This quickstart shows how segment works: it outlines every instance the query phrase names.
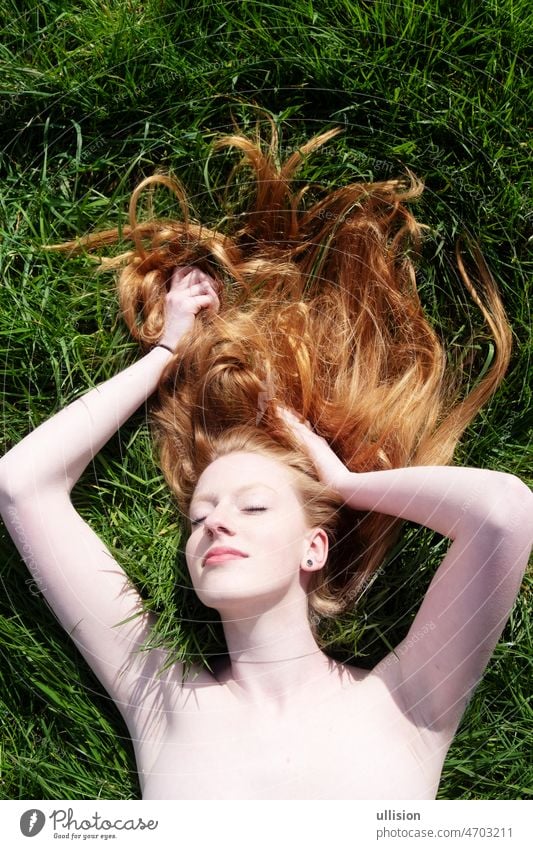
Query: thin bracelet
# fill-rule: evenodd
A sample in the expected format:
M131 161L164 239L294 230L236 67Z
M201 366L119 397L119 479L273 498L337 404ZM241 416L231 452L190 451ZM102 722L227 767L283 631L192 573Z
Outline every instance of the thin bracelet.
M160 343L156 343L158 344L153 345L151 350L152 350L156 347L162 347L164 348L171 353L174 354L174 350L167 346L167 345Z

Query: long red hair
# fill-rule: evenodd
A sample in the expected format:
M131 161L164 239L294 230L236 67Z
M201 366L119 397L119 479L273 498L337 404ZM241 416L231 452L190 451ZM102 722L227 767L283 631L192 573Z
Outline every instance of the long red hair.
M163 330L164 299L174 267L194 264L219 281L220 313L199 313L192 332L183 337L162 375L152 410L160 466L182 512L186 515L196 480L211 460L231 450L259 450L291 465L311 526L325 526L330 537L330 556L324 571L313 574L309 589L310 617L337 615L351 606L396 539L402 522L379 513L354 514L320 485L314 465L304 456L274 410L273 401L297 410L329 444L350 470L357 472L450 463L462 433L503 379L511 354L511 332L496 285L476 244L471 245L481 286L476 288L465 269L458 244L455 252L460 276L491 331L495 352L491 366L470 390L464 393L464 371L448 362L446 347L424 313L417 288L416 265L424 231L407 206L423 193L423 184L409 170L403 178L371 183L353 183L330 190L306 208L302 200L311 185L295 189L292 178L302 159L341 132L339 127L314 136L278 166L276 162L277 132L273 122L269 150L264 152L259 134L253 140L237 130L215 141L215 149L233 145L244 153L238 167L250 167L254 174L248 210L227 217L223 233L191 219L186 190L173 176L157 174L142 181L131 195L128 226L121 233L133 242L133 250L101 260L100 269L119 269L118 288L121 309L130 332L145 351L158 340ZM179 198L184 220L136 220L140 193L164 185ZM118 228L52 247L61 250L99 249L119 242Z

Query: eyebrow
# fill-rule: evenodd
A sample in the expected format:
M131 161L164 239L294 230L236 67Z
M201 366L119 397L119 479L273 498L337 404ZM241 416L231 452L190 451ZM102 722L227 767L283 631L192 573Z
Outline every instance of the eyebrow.
M215 501L217 497L216 493L209 491L194 495L191 504L197 501L203 500L210 501ZM251 484L244 485L235 491L235 494L238 494L246 490L254 488L258 486L264 487L271 490L272 492L276 493L276 490L260 481L258 481Z

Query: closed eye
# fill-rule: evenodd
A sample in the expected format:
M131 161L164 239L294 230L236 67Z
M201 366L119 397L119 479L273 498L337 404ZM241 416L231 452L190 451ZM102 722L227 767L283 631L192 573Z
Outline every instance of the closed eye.
M253 512L264 511L268 508L262 507L250 507L248 508L244 508L245 512ZM190 523L193 527L197 525L202 521L203 521L205 517L202 518L194 520L190 520Z

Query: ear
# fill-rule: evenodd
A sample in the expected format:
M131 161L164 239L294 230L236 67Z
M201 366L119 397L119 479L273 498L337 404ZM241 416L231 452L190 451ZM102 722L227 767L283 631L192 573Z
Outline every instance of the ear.
M324 566L327 560L329 547L328 537L325 531L321 528L314 528L305 535L303 553L301 563L302 570L308 572L318 571ZM308 563L309 560L313 562L310 566Z

